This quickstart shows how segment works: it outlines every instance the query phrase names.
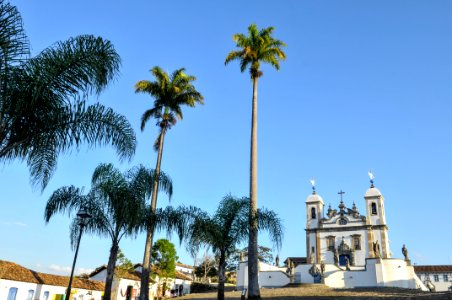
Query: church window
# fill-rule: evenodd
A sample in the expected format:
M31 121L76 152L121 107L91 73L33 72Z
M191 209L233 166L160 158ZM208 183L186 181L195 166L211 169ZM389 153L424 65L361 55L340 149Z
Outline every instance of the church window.
M449 275L445 274L443 276L443 280L444 282L448 282L449 281L448 276Z
M374 202L372 202L371 207L371 214L373 215L377 215L377 210L376 203Z
M34 290L30 289L28 292L27 300L33 300Z
M316 211L314 207L312 207L311 210L311 217L312 219L316 219Z
M361 241L360 236L354 236L353 238L353 242L354 250L361 250Z
M339 220L339 225L346 225L347 224L347 220L343 218L342 218L340 219Z
M327 246L329 251L334 251L335 245L335 237L333 236L328 236L327 239Z
M439 275L434 275L434 281L437 282L439 281Z

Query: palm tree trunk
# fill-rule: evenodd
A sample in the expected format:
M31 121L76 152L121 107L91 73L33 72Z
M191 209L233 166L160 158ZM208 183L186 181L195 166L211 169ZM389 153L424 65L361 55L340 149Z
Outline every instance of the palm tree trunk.
M257 198L257 99L258 77L253 75L253 86L252 109L251 136L250 173L250 198L249 233L248 256L248 299L260 299L260 294L258 282L258 268L257 247L258 243L257 204L258 199Z
M140 296L140 300L149 300L149 280L151 265L151 261L150 259L152 251L152 247L154 230L154 225L151 225L151 227L147 228L146 242L143 261L141 279ZM154 214L156 210L158 192L159 184L159 179L161 166L162 154L163 150L164 138L166 131L163 127L160 136L159 146L156 166L154 172L154 182L152 194L151 199L151 209Z
M118 241L114 240L111 247L110 252L109 258L107 266L107 278L106 276L104 295L103 299L106 300L110 300L111 298L112 284L113 283L115 267L117 258L118 250L119 250Z
M219 280L217 298L219 300L224 300L225 286L226 277L225 274L225 265L226 261L225 257L225 253L222 251L220 254L219 264L218 271L218 276Z

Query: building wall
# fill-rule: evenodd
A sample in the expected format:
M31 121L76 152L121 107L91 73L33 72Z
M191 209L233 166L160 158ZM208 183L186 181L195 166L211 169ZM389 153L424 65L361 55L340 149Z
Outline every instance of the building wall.
M17 288L18 290L17 289L16 299L19 300L23 299L27 299L29 289L30 290L32 290L36 292L38 285L39 284L7 280L3 279L0 279L0 299L7 299L10 288Z
M7 299L10 288L17 288L16 300L23 300L27 299L29 289L34 291L33 300L39 300L44 299L45 292L49 292L49 300L55 299L55 295L64 295L67 287L47 285L43 285L39 284L8 280L0 279L0 299L3 300ZM83 289L73 288L72 287L71 292L72 296L78 300L101 300L103 292L101 291L92 291Z
M279 271L261 271L260 270L258 279L260 288L261 287L266 288L281 287L286 285L290 283L290 278L285 272Z
M415 273L417 274L419 278L423 283L426 282L427 278L428 277L430 281L434 286L436 291L440 292L441 291L450 291L452 288L452 273L446 272L431 272L429 273ZM435 281L435 275L439 276L438 277L438 281ZM444 279L444 275L447 275L447 281L445 280Z

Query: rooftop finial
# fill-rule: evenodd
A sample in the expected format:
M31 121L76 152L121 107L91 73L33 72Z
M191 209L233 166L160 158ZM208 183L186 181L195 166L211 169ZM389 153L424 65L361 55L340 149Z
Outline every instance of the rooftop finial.
M343 204L343 194L345 194L345 191L344 193L341 189L340 192L337 193L340 195L341 201Z
M312 194L316 195L314 194L316 194L315 183L315 179L313 178L309 180L311 181L310 182L312 186L312 191L313 189Z
M369 170L368 173L370 180L371 186L369 187L374 188L374 183L373 179L375 178L371 170Z

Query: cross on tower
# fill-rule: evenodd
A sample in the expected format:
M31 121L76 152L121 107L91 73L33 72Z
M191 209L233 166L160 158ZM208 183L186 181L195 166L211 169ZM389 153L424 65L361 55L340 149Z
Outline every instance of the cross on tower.
M341 202L343 201L343 194L345 194L345 191L344 193L341 189L340 192L337 193L340 194Z

